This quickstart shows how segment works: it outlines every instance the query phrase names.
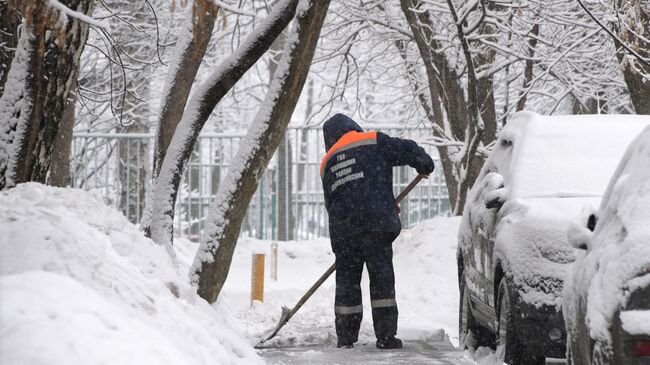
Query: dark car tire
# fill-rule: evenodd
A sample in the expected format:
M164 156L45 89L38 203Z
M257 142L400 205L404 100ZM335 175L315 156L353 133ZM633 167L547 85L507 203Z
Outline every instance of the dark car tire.
M459 318L459 347L463 349L483 347L490 347L494 348L495 340L494 336L486 329L481 326L474 318L469 305L469 293L466 284L464 275L462 275L460 283Z
M515 331L516 326L513 320L513 311L514 299L507 282L504 277L500 282L498 292L498 307L496 312L497 316L497 352L496 350L497 359L504 361L511 365L545 365L545 358L543 355L530 353L526 350L526 346L522 344Z

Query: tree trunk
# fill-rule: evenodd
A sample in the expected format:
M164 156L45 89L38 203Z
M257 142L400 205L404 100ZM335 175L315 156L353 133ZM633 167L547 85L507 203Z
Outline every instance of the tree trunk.
M160 171L161 165L176 128L182 117L194 81L210 40L217 16L218 9L212 0L197 0L192 3L192 11L188 13L186 23L179 36L175 51L179 58L171 61L170 68L161 100L162 106L156 134L156 140L154 150L154 165L153 178L157 177Z
M436 40L435 27L427 11L423 9L421 0L401 0L400 4L412 32L426 71L433 113L427 112L428 116L436 112L436 105L435 101L439 99L446 112L448 128L441 127L438 133L448 130L452 131L450 139L464 143L462 147L445 147L440 154L447 186L450 196L450 204L454 215L462 215L467 193L478 174L483 162L483 157L475 153L482 142L488 143L496 139L496 113L494 108L493 85L491 78L477 79L470 40L464 32L464 23L459 20L452 2L448 0L447 4L456 25L456 34L459 39L466 66L467 91L463 87L463 77L457 73L453 66L456 62L450 62L444 53L442 44ZM488 51L478 56L480 66L486 66L492 62L493 54ZM484 26L483 31L489 34L492 28ZM486 127L491 135L484 137Z
M640 56L644 58L646 62L650 62L650 18L650 8L641 1L635 5L633 1L629 1L623 7L619 0L619 11L627 11L627 14L618 14L618 18L628 23L626 29L622 30L620 25L615 24L614 30L622 41L636 50ZM637 114L650 115L650 66L641 62L634 57L628 54L618 41L619 40L613 39L617 49L616 55L621 65L622 72L630 94L631 101Z
M292 167L292 153L291 144L287 136L281 142L276 153L278 166L276 190L277 192L277 239L280 241L285 241L293 239L293 233L292 224L293 220L292 207ZM286 33L283 31L270 48L273 53L269 65L269 72L270 78L269 83L271 83L281 59L282 54L287 38Z
M268 50L275 39L292 19L294 15L298 0L283 0L277 5L258 28L241 44L239 48L224 61L202 86L201 84L194 93L175 132L164 158L159 175L155 182L152 206L151 229L151 236L154 241L165 246L172 255L174 206L184 168L191 155L201 130L216 106L226 94L243 75Z
M68 16L67 21L62 27L57 21L62 18L55 9L42 1L24 1L19 5L24 16L21 35L7 80L5 91L0 100L0 146L0 190L22 182L35 181L45 183L50 170L53 148L64 113L66 102L72 91L77 78L79 60L87 37L88 25ZM92 11L92 0L68 0L61 3L71 9L87 15Z
M6 1L0 1L0 14L4 14L0 18L0 97L4 92L4 88L12 61L14 57L15 51L18 41L18 27L21 23L21 19L15 5L11 5Z
M65 109L63 114L63 118L59 127L53 150L52 162L47 183L50 185L60 187L66 187L70 185L70 157L73 138L73 132L75 120L75 106L77 98L76 91L76 82L73 86L73 91L66 101Z
M260 109L233 163L233 168L229 171L226 183L221 188L212 209L207 232L207 241L201 245L192 269L193 280L198 281L198 294L210 303L215 302L227 277L242 222L247 208L263 173L283 137L306 80L329 4L329 0L314 2L306 9L308 2L303 0L298 15L296 33L292 36L279 68L278 75L273 81L265 102Z
M462 48L466 63L467 73L467 114L469 118L467 122L465 136L465 145L463 149L458 170L459 181L456 205L451 214L458 215L462 215L468 191L473 184L484 161L483 157L476 154L479 146L483 138L483 134L485 125L483 124L478 89L479 81L476 73L469 40L464 32L463 25L460 21L453 4L452 0L447 0L448 5L457 28L457 34ZM452 109L448 113L455 113Z
M482 143L486 146L496 140L497 132L497 119L495 101L495 95L494 78L492 72L488 72L481 76L477 76L476 84L477 104L483 124ZM482 44L475 38L468 42L471 47L479 50L478 55L474 58L476 63L475 69L479 70L490 70L495 60L496 54L495 50ZM498 43L499 34L495 32L494 26L489 22L482 22L478 30L480 38L489 40L495 43ZM496 11L502 7L495 2L489 2L490 11ZM475 164L478 166L474 173L477 177L483 164L483 160ZM466 61L472 63L472 59Z
M283 138L278 148L277 154L278 158L278 240L283 241L294 240L293 230L295 218L293 212L293 203L292 199L293 195L293 179L292 169L293 163L291 143L288 138Z
M533 73L535 64L534 60L540 27L540 23L535 23L531 31L532 35L529 39L528 44L528 48L529 58L526 60L524 74L524 78L523 82L522 89L517 105L516 110L520 111L524 109L527 99L528 94L533 78L534 73Z
M118 176L120 184L120 208L129 221L135 224L139 222L142 216L145 199L145 195L147 182L147 165L149 149L148 146L148 140L139 138L122 138L118 140ZM125 127L119 128L120 133L144 133L148 132L148 126L140 121ZM142 108L148 110L146 105Z
M154 72L153 64L156 54L156 45L150 41L151 34L144 31L134 32L133 26L154 24L156 20L148 4L140 0L121 0L111 3L115 10L123 14L119 19L113 18L110 22L112 35L120 41L121 45L115 52L123 62L125 67L125 78L116 80L124 84L118 86L128 91L122 98L122 104L117 107L124 116L121 125L116 128L118 133L145 133L149 132L151 89L150 81ZM148 176L149 143L147 139L126 137L118 139L118 176L120 184L120 208L126 217L134 224L139 222L142 215L145 202L145 189ZM121 70L118 65L113 65L113 74L119 74Z
M436 77L435 70L433 66L430 62L424 61L429 83L428 84L430 94L426 94L421 86L415 64L408 59L406 51L406 44L402 41L396 41L395 44L402 58L407 63L406 70L413 89L417 94L418 101L431 125L434 126L433 133L434 137L445 138L445 129L444 116L442 112L443 108L439 98L440 91L437 83L432 81L429 77L429 75ZM447 146L437 146L437 148L448 193L451 207L455 207L457 195L457 180L454 174L454 167ZM419 42L424 42L421 37ZM421 32L418 36L422 37ZM410 19L414 21L415 17Z

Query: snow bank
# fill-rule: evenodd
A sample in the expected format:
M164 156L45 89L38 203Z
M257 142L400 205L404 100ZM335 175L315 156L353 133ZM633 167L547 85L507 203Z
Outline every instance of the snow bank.
M175 269L165 249L146 238L121 214L103 204L99 198L81 190L53 188L31 183L0 193L0 294L2 301L0 312L0 363L65 364L107 363L114 364L251 364L263 362L235 329L237 325L222 305L210 306L197 296L187 280L187 265L182 264Z

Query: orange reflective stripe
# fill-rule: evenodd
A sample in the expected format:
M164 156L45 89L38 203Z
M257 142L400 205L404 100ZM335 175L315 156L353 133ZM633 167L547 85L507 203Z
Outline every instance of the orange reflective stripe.
M376 139L377 135L377 131L366 132L350 131L342 136L327 152L322 161L320 167L321 176L325 165L329 158L338 150L350 144L367 139Z

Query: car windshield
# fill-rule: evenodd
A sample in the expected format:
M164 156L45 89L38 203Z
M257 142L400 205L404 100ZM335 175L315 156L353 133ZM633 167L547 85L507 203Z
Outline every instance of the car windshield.
M602 196L608 182L627 146L643 128L642 123L617 123L611 120L582 120L577 123L569 122L560 119L531 125L516 148L516 155L512 169L515 195L520 198L535 197L589 197Z

